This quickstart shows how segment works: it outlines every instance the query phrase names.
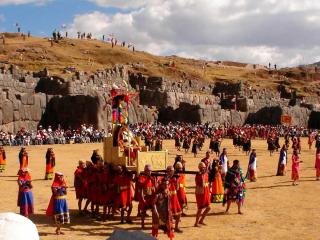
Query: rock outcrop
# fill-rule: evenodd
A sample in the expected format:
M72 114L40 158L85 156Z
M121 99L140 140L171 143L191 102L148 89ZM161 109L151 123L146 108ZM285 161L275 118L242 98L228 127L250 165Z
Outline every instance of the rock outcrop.
M252 90L250 86L246 86L242 82L234 83L217 82L216 84L207 84L196 81L188 81L183 84L161 78L148 77L140 74L129 74L130 83L133 88L140 92L140 104L159 109L159 121L165 122L172 121L201 122L206 122L229 125L242 125L246 123L254 124L281 124L281 115L288 115L292 117L292 124L302 126L310 126L310 122L315 126L314 120L309 120L310 115L313 110L313 115L319 111L320 98L316 97L310 97L303 99L299 99L295 93L287 94L283 92L290 92L284 87L279 87L279 91L275 92L270 90ZM232 110L234 107L232 100L236 95L236 110Z
M222 82L210 83L195 81L176 81L159 77L151 77L129 72L126 66L116 66L111 69L101 70L92 75L82 72L78 72L72 77L65 79L53 76L46 70L36 73L32 73L21 70L15 66L0 65L0 129L8 131L16 131L23 127L30 129L36 129L39 124L55 126L59 124L64 127L78 127L83 123L92 124L99 129L108 127L111 120L111 101L110 91L113 85L127 88L133 92L137 92L139 97L133 98L130 103L129 114L130 122L153 122L157 120L162 122L175 121L210 123L230 125L242 125L246 123L267 124L280 124L281 115L290 115L292 119L292 124L320 128L320 99L316 97L309 97L301 100L294 94L287 91L284 86L279 86L279 91L275 92L267 90L253 90L241 82L231 84ZM234 103L232 99L236 95L236 110L232 110Z
M91 124L100 129L107 128L111 121L111 99L110 92L113 83L120 87L125 87L128 77L128 73L125 67L119 66L90 75L80 72L70 79L63 79L49 75L45 70L40 73L31 73L20 70L16 66L6 67L2 66L0 73L0 129L7 131L14 132L24 127L28 129L36 129L39 124L46 126L50 125L54 127L59 124L63 127L68 127L75 128L84 123ZM139 105L138 98L132 100L130 104L130 118L131 122L154 122L157 118L157 111L147 106Z

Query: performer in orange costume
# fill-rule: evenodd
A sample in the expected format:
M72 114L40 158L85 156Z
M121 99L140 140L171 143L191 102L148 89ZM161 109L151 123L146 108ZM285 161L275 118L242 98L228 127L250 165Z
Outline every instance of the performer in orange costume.
M183 172L183 166L181 162L177 162L175 166L176 175L177 173L179 176L178 183L179 181L179 187L177 191L177 195L179 200L180 205L182 209L182 216L183 214L183 209L187 207L187 199L185 191L186 187L186 183L185 176L182 172Z
M46 167L45 180L52 180L53 178L55 163L55 155L52 148L48 148L46 155Z
M20 151L19 156L20 169L27 168L28 168L28 155L26 150L25 147L22 147Z
M0 172L3 172L5 170L6 164L6 154L4 149L1 145L0 147Z
M196 189L196 193L195 191L196 196L197 208L198 208L196 216L196 221L194 225L195 227L199 227L199 224L205 225L204 220L206 216L210 210L210 194L208 178L208 174L206 169L206 165L202 162L198 164L199 172L195 177Z

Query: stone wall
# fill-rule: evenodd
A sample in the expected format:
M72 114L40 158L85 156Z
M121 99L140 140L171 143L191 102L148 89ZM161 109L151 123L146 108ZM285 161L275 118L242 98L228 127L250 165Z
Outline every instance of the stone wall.
M293 124L304 126L316 126L319 118L320 102L319 97L308 97L302 101L293 95L283 97L285 91L253 90L242 83L208 83L195 80L180 82L160 77L150 77L128 71L126 66L116 66L111 69L100 70L93 74L88 74L84 72L76 72L74 76L66 79L53 76L46 70L36 73L32 73L21 70L15 66L0 65L0 128L9 131L16 131L23 127L30 129L36 129L39 124L56 126L60 124L64 127L77 127L83 123L92 124L100 129L105 128L110 124L112 112L110 91L114 85L123 88L127 88L132 92L139 92L139 97L130 101L129 114L130 122L151 122L158 120L163 122L176 121L211 123L231 125L241 125L248 123L279 124L281 115L286 114L292 116ZM233 95L237 95L237 110L231 110L230 100Z
M129 73L129 82L132 88L138 91L144 90L159 91L177 92L184 93L199 93L199 92L211 95L214 87L214 85L203 82L196 80L177 81L173 79L166 79L162 77L150 77L135 73Z
M141 104L155 107L159 109L159 120L166 122L170 121L205 122L210 122L231 125L242 125L246 123L281 124L281 115L290 115L292 118L292 124L296 125L305 126L309 126L309 117L312 111L318 111L320 100L316 97L305 98L304 103L294 94L283 96L283 89L280 91L271 91L266 89L258 90L254 90L245 86L242 82L234 83L219 83L207 85L206 87L200 84L190 87L176 83L170 83L170 81L160 78L154 81L155 78L151 78L152 83L148 82L149 78L134 75L130 82L135 89L140 89L140 98ZM231 110L232 106L231 101L233 95L237 95L237 111ZM133 85L134 82L139 84ZM206 91L201 90L206 89Z
M46 106L46 95L42 93L34 94L34 85L38 80L29 75L25 75L23 80L20 76L9 73L0 73L0 124L2 129L9 131L13 131L20 128L22 125L27 128L31 129L35 129L41 118Z
M56 126L60 124L65 127L77 127L83 123L92 124L96 127L100 128L106 128L111 122L111 101L110 91L114 83L120 87L126 87L128 79L128 72L124 66L116 66L112 69L103 70L91 75L81 72L69 79L64 79L52 76L46 71L38 73L28 73L13 66L0 66L0 128L6 131L15 132L24 127L28 129L36 129L39 124L46 126L51 125ZM139 105L138 99L133 99L130 105L129 118L132 123L144 121L152 122L156 120L158 115L157 110L149 107ZM133 90L129 85L129 90Z

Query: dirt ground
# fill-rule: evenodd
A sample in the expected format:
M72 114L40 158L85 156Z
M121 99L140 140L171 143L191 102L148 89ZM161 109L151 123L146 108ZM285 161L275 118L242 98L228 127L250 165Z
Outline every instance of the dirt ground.
M182 218L181 227L184 232L176 235L176 239L225 239L320 239L319 230L320 214L320 182L315 181L315 171L314 167L315 155L315 149L308 150L307 139L303 139L301 158L301 180L299 186L292 186L290 178L291 172L291 148L289 152L289 169L287 176L279 177L275 176L278 159L278 152L271 157L266 150L266 142L261 140L253 140L253 148L257 148L258 166L258 181L254 183L247 183L247 192L243 215L237 215L236 205L231 206L231 214L223 215L225 209L220 205L211 205L212 209L206 220L207 226L197 228L193 227L195 218L196 206L194 192L194 177L190 175L187 178L188 190L187 188L188 206L187 217ZM41 240L73 239L82 240L106 240L115 228L119 228L131 230L139 230L140 220L135 218L133 225L118 225L119 219L115 221L100 222L87 218L78 216L76 211L77 205L73 184L73 173L79 159L89 160L93 149L99 148L102 153L103 144L89 144L83 145L75 144L73 145L53 145L57 161L56 171L62 171L69 185L68 201L71 212L71 224L65 228L66 235L60 236L55 236L52 218L45 217L45 211L51 195L50 189L51 181L44 181L45 162L44 158L47 146L35 146L27 147L33 179L35 204L35 214L30 219L37 225ZM17 205L17 178L16 174L18 169L18 147L5 147L8 165L6 171L0 175L1 192L0 199L0 212L19 212ZM239 159L245 172L247 168L248 158L242 151L233 148L231 140L223 140L222 147L227 147L229 154L229 160ZM196 159L191 153L184 155L188 170L196 170L198 162L204 155L210 143L206 142L205 146ZM163 146L170 152L170 161L173 161L176 152L173 141L166 141ZM151 219L147 218L149 229L145 231L151 233ZM165 235L160 233L160 239L166 239ZM136 215L136 205L132 216Z

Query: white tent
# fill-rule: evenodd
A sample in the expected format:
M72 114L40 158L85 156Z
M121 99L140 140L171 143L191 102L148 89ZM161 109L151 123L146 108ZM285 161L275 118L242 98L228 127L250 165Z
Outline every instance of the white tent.
M8 212L6 213L0 213L0 240L27 240L25 239L32 240L39 240L38 230L37 229L34 223L28 219L20 215L14 213Z

